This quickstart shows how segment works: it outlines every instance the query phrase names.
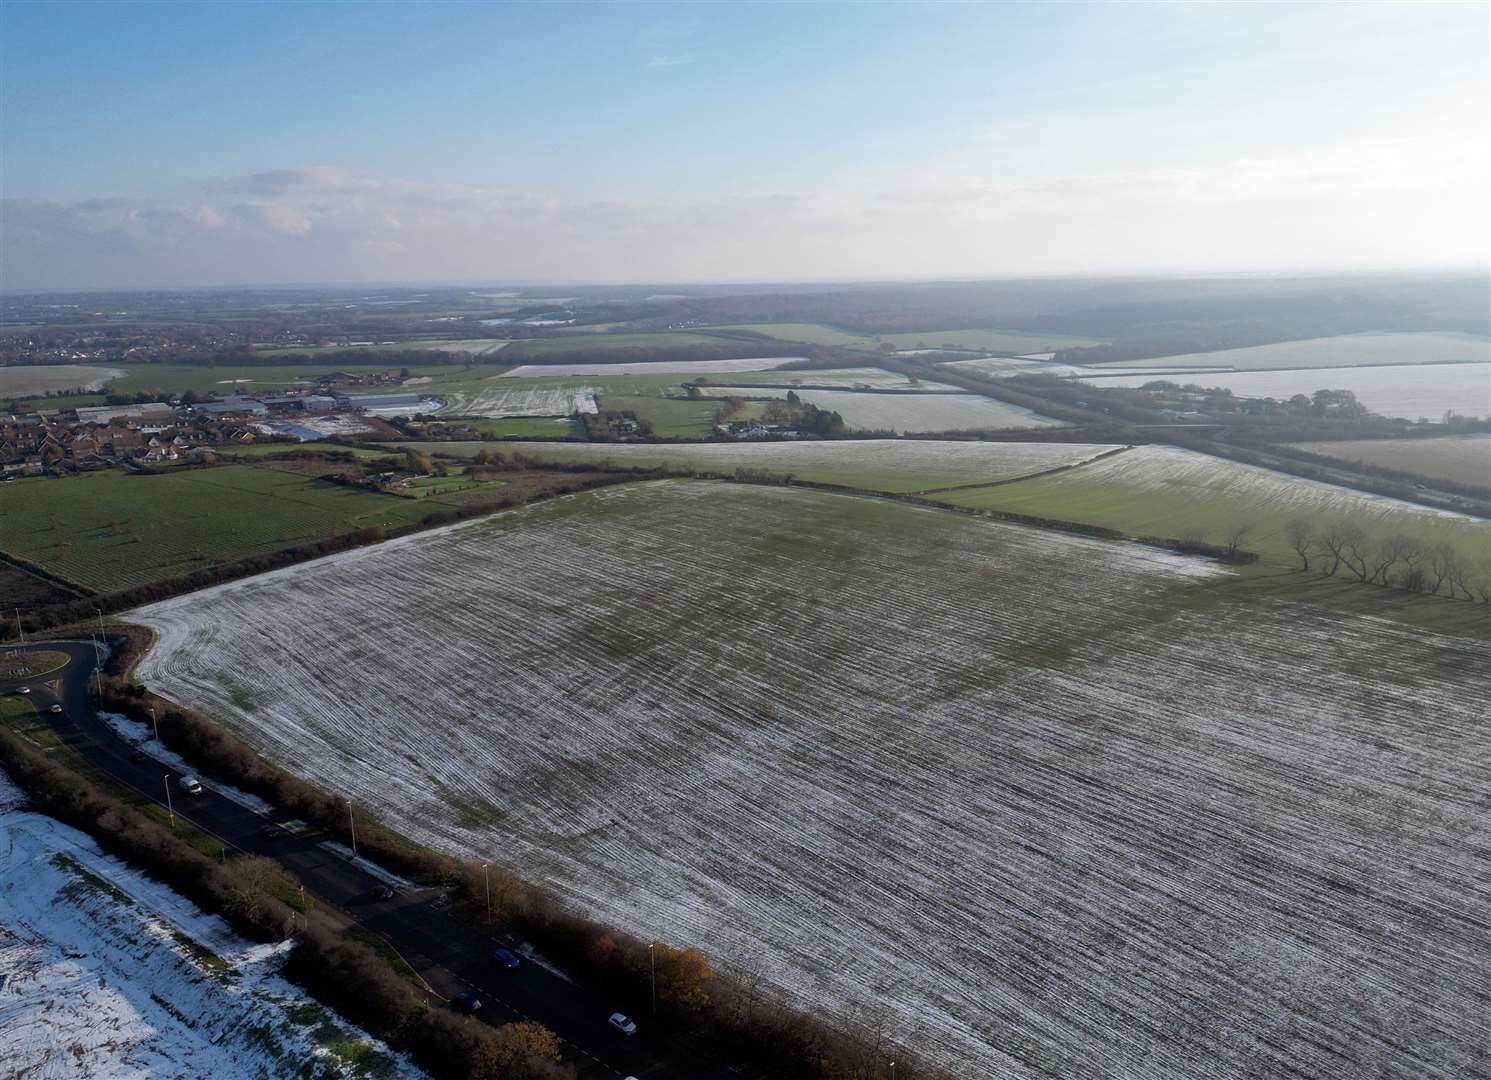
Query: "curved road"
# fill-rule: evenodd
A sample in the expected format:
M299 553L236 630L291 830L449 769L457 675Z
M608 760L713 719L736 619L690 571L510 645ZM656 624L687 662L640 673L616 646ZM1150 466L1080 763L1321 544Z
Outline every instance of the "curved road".
M565 1041L564 1054L583 1078L636 1077L640 1080L728 1078L739 1073L714 1063L681 1043L649 1031L648 1001L618 1001L601 996L526 958L516 970L500 969L489 960L494 943L449 913L450 899L439 889L401 886L392 900L378 901L373 892L385 878L285 826L289 815L262 812L224 795L205 780L203 794L187 796L175 783L183 771L141 754L98 716L89 701L88 684L95 669L95 649L89 642L45 642L0 647L0 653L43 649L68 653L67 666L36 678L0 680L0 694L11 694L24 684L38 713L68 746L112 779L160 805L166 805L168 785L173 812L237 851L273 858L299 880L322 908L328 908L386 940L416 969L437 999L445 1000L464 990L475 990L484 1005L477 1015L493 1025L526 1019L543 1024ZM629 1038L611 1030L606 1019L620 1009L638 1020L639 1034Z

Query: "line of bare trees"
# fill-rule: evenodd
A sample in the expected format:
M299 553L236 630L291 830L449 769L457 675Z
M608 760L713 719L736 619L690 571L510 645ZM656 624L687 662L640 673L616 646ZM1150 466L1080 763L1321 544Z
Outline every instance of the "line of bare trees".
M1491 547L1477 560L1447 541L1432 542L1401 531L1375 535L1358 521L1347 518L1329 519L1318 523L1307 518L1294 518L1286 525L1286 538L1299 561L1299 570L1333 577L1341 574L1359 583L1491 604Z

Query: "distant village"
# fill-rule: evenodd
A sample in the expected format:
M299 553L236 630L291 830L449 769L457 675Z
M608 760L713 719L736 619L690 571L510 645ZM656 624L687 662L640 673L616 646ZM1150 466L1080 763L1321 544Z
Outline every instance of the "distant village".
M219 451L263 442L286 443L315 441L338 435L383 438L398 435L383 419L432 411L440 404L420 393L372 390L368 387L398 382L393 373L375 376L335 372L318 377L313 387L271 396L234 393L199 400L190 392L174 399L24 412L0 411L0 479L40 475L65 475L74 472L118 467L131 471L183 460L209 460Z

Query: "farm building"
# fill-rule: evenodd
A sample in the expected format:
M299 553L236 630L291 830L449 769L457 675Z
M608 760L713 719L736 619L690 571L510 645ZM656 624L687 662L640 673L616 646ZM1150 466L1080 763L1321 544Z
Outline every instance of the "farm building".
M230 396L219 401L209 402L193 406L195 411L211 415L240 414L263 416L268 414L269 408L261 400L238 396Z
M340 407L350 409L399 406L410 406L419 404L422 399L420 395L415 393L370 393L361 394L337 395L336 402Z

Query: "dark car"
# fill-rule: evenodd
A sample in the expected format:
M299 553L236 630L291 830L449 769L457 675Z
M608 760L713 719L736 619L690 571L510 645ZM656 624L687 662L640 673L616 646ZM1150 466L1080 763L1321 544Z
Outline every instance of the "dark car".
M463 991L454 996L451 1000L452 1007L466 1014L474 1014L482 1008L482 1002L476 993L472 991Z
M506 969L515 969L521 964L518 956L510 950L502 947L498 947L493 949L492 958L495 964Z
M383 901L394 899L395 894L394 890L390 887L386 885L378 885L372 891L371 895L374 900Z
M152 760L147 753L142 749L135 747L131 752L129 756L130 760L137 763L143 763Z
M283 834L283 830L277 825L272 823L262 826L259 830L259 836L267 840L274 840L279 839Z

